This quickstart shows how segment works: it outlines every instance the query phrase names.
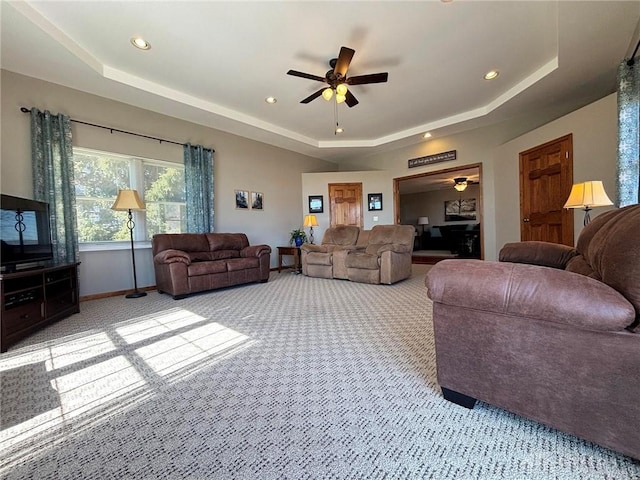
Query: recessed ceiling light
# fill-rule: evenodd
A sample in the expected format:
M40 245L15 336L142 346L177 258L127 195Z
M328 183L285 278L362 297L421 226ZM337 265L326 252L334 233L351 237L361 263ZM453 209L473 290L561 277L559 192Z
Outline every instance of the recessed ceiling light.
M277 99L274 97L270 96L270 97L265 98L265 102L269 104L273 104L277 103Z
M142 38L140 37L132 37L130 40L133 45L137 48L138 48L142 50L149 50L151 47L150 43L149 43Z
M337 127L335 130L335 134L340 134L344 132L344 129L341 127Z
M487 80L491 80L496 78L499 74L500 73L496 70L491 70L484 75L484 79Z
M426 132L423 136L423 138L431 138L432 134L430 132Z

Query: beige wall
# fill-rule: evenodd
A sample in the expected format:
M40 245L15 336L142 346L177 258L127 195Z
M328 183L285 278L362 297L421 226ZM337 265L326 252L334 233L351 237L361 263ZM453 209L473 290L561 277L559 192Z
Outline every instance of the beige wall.
M179 141L198 143L215 148L216 230L221 231L244 231L252 243L267 243L273 247L288 244L290 230L299 227L308 208L308 195L324 195L325 212L317 217L321 226L314 230L317 243L329 222L328 202L328 184L355 181L363 182L363 195L383 192L384 208L382 212L368 212L364 202L363 207L365 229L377 224L393 223L393 179L460 166L482 163L482 179L484 258L493 261L504 242L519 240L519 202L518 153L569 133L573 134L574 158L574 182L600 178L611 198L615 195L616 131L616 99L614 94L522 135L525 125L517 120L425 142L399 149L345 162L338 168L333 164L201 126L26 77L2 71L1 186L3 193L26 196L31 195L31 176L28 116L19 112L19 106L32 106L68 114L74 118ZM80 126L74 124L74 141L80 146L181 162L181 148ZM129 260L125 253L100 252L100 262L87 254L83 255L83 294L129 288L120 277ZM239 188L265 192L265 212L235 211L232 191ZM409 159L456 149L456 161L409 169L406 163ZM143 266L141 286L154 284L151 258L148 254L140 260ZM96 268L107 268L118 265L111 283L90 273ZM575 214L576 237L582 228L582 214ZM594 216L607 209L595 209ZM275 252L271 262L275 266Z
M275 246L288 244L290 229L302 223L303 210L300 203L302 192L301 173L337 170L335 164L181 120L3 70L1 80L1 129L0 186L2 193L26 197L32 197L30 132L29 116L19 111L20 106L35 107L55 113L64 113L75 119L171 140L204 145L215 149L215 229L221 232L245 232L251 243L265 243L273 247L272 266L276 266ZM101 150L182 163L182 147L149 140L73 123L74 145ZM119 250L81 253L81 296L132 288L130 250ZM264 192L265 211L243 211L235 209L234 196L235 188ZM150 250L146 248L136 253L139 286L155 285Z
M519 153L568 134L573 133L574 183L590 180L602 180L605 189L611 198L615 199L617 143L617 106L616 95L612 94L548 124L532 131L500 146L495 150L496 193L495 197L496 213L499 222L496 226L496 241L498 248L506 243L520 240L519 181ZM574 232L576 240L583 227L583 212L579 210L574 213ZM612 207L594 209L591 213L592 218Z
M402 177L477 163L482 163L482 193L484 256L485 260L495 260L501 247L507 242L520 240L519 217L519 152L558 138L569 133L573 133L574 162L574 181L578 182L600 178L611 198L615 196L615 180L617 129L616 95L613 94L522 135L524 124L515 119L506 123L433 140L389 152L385 152L341 164L341 170L374 169L386 171L389 178ZM451 150L457 150L457 160L419 168L408 169L407 163L409 159ZM576 238L582 228L582 211L575 214L575 232ZM607 210L603 208L592 211L593 216Z
M324 232L330 223L330 212L328 194L328 184L333 183L362 183L363 202L362 203L363 225L364 229L371 229L374 225L393 224L393 183L388 171L360 171L352 172L306 173L302 175L303 212L308 213L308 195L323 195L324 205L324 212L317 215L319 227L314 228L315 243L320 244ZM368 211L367 198L368 193L383 193L383 211Z

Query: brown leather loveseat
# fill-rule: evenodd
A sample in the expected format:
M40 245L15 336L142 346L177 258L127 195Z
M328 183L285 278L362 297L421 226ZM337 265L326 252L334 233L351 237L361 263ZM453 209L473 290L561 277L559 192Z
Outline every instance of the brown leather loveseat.
M246 235L242 233L208 233L198 234L187 233L183 234L158 234L153 237L152 247L157 290L161 293L170 293L175 300L193 293L252 282L267 282L269 277L271 248L267 245L256 245L250 246Z
M475 260L446 260L435 265L426 276L429 297L433 300L433 317L438 381L446 399L471 408L478 399L633 457L640 458L640 205L635 205L599 214L581 233L576 248L541 242L508 243L500 252L500 263Z

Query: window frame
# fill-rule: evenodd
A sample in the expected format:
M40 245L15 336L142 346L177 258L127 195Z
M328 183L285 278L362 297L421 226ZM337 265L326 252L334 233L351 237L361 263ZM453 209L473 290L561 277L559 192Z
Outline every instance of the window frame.
M144 165L149 165L168 168L176 168L184 171L184 164L182 163L154 159L138 156L124 154L83 147L77 147L73 146L73 153L75 158L76 153L90 155L100 155L128 160L129 166L129 175L130 185L127 187L138 191L141 198L146 204L144 184ZM135 226L134 231L134 248L151 248L151 240L146 239L147 232L146 215L146 211L133 211L132 213ZM122 250L130 248L130 240L114 240L112 241L106 241L78 242L80 252L95 251L118 250ZM76 195L76 199L80 198L104 200L103 198L95 197L86 197ZM171 203L181 205L186 205L186 202L177 202L171 201L165 203ZM155 201L151 203L161 203Z

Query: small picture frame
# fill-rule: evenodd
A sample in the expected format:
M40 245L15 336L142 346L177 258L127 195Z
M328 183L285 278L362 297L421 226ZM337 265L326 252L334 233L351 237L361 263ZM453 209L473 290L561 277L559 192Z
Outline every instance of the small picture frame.
M323 195L312 195L308 197L309 207L309 214L323 213Z
M382 211L383 207L382 193L368 193L368 211Z
M235 201L236 209L240 209L247 210L249 209L249 191L243 190L235 190Z
M254 210L263 210L263 204L264 194L261 192L251 192L251 209Z

